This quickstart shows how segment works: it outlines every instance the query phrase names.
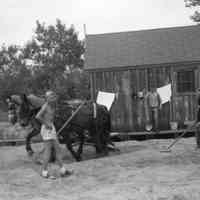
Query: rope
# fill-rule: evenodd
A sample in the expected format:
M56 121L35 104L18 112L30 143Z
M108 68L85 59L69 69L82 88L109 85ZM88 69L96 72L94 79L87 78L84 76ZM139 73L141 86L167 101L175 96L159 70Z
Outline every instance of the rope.
M188 131L192 128L196 126L197 122L195 120L195 122L191 124L188 128L185 129L181 135L176 138L175 139L167 148L167 150L171 150L169 149L176 144L187 132Z
M59 130L58 129L57 135L59 135L62 130L66 127L73 118L79 111L85 103L86 102L82 102L79 106L67 120Z
M93 116L95 120L97 116L97 106L95 102L93 104L93 114L94 112Z

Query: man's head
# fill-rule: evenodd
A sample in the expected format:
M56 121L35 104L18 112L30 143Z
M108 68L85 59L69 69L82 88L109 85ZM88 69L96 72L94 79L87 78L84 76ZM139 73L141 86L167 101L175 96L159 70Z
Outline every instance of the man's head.
M11 102L11 97L9 95L6 99L6 102L9 103Z
M46 99L47 102L52 103L57 101L57 97L56 93L50 90L48 91L47 91L45 95Z
M151 87L150 91L152 92L156 92L156 87Z

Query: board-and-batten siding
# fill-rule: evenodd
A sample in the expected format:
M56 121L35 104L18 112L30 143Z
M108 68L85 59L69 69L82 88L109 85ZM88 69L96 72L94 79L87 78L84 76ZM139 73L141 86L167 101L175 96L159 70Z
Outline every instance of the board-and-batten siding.
M117 97L113 105L111 110L112 130L117 131L141 131L145 129L146 119L145 108L143 99L136 98L134 95L141 91L147 92L151 86L160 87L172 82L172 101L163 105L162 111L160 112L159 121L159 125L161 130L166 130L170 129L170 121L178 121L180 127L183 126L185 121L191 121L195 120L196 114L196 93L182 94L178 94L176 90L176 72L178 67L170 66L164 67L160 67L146 68L134 69L130 69L122 71L98 71L90 72L91 89L92 97L96 99L98 91L101 91L118 93ZM198 87L199 83L199 73L196 67L195 69L196 81L195 86Z

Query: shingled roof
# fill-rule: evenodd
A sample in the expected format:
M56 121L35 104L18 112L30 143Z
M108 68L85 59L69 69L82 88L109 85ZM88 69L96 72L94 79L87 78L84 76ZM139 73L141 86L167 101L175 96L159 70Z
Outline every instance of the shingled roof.
M200 61L200 25L196 25L194 26L178 27L158 29L137 31L114 33L101 34L91 35L86 35L86 41L87 43L85 57L85 69L95 69L127 67L149 65L168 63L185 62L193 62Z

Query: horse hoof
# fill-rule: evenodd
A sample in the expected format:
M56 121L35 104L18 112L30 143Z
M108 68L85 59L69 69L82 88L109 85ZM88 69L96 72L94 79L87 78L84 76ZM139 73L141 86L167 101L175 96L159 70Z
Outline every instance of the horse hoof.
M28 151L27 152L28 156L31 157L33 156L34 152L30 150Z
M78 162L82 161L82 158L81 157L77 157L76 160Z
M100 158L105 156L105 154L103 153L97 153L95 157L96 158Z
M105 152L104 155L105 156L109 156L109 152Z

